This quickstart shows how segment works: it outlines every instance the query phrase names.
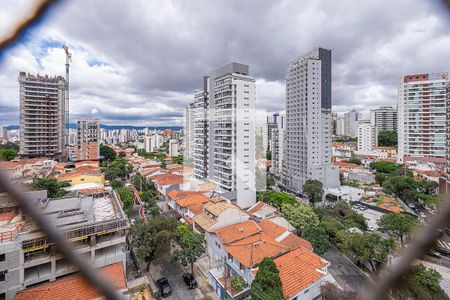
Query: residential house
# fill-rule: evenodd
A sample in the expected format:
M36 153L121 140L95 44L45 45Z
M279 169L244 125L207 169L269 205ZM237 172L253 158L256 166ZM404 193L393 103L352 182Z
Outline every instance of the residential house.
M227 201L223 201L219 199L220 200L213 200L209 202L204 204L203 209L201 213L194 216L193 221L193 230L200 233L207 233L224 227L230 225L243 222L249 219L251 217L240 209L238 206Z

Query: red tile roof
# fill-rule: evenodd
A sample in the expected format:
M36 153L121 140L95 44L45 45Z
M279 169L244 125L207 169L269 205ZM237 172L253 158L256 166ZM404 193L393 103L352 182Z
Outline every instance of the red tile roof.
M73 300L80 300L97 299L103 295L80 274L75 275L69 276L52 282L43 284L38 286L26 289L17 293L14 300L42 300L46 299L59 300L64 300L68 299ZM124 273L123 263L119 262L118 263L112 264L99 269L99 273L117 289L126 289L127 287L126 281Z
M266 257L273 257L281 254L288 251L288 248L283 245L268 235L262 232L235 242L224 247L226 251L230 254L236 259L246 268L250 268L256 264L260 262Z
M270 236L275 239L287 231L287 229L277 224L276 224L268 219L263 219L258 225L260 226L264 233L268 234Z
M168 192L167 195L170 200L174 200L191 195L195 195L199 193L195 191L186 191L176 190L172 190Z
M150 179L154 181L156 183L161 186L178 184L184 182L184 180L182 176L173 174L159 174L157 175L151 176Z
M313 247L310 242L292 233L289 233L286 237L278 241L282 244L287 247L291 250L301 247L302 247L312 252L313 251Z
M280 272L280 278L282 283L283 295L285 299L289 299L327 275L326 273L318 270L327 267L328 263L319 256L303 248L298 248L292 251L274 259L276 265Z
M196 193L198 194L189 195L176 200L177 205L178 205L181 207L187 207L191 205L200 203L204 203L209 201L209 197L201 193Z
M261 228L252 220L248 220L244 222L231 225L214 231L218 236L222 243L226 244L234 242L255 234L261 232Z

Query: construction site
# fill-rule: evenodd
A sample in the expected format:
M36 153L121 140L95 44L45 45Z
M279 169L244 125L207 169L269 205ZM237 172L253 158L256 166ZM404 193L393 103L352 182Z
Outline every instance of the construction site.
M47 199L45 191L31 192L30 196L50 223L60 230L71 244L75 252L96 268L120 262L126 267L126 236L130 226L127 218L122 209L120 201L114 192L104 192L93 194L78 194L74 196L55 199ZM14 299L16 292L34 286L52 281L77 272L76 268L67 263L64 259L56 250L51 240L48 240L44 233L23 213L21 208L5 194L0 194L0 270L5 270L0 273L0 299Z

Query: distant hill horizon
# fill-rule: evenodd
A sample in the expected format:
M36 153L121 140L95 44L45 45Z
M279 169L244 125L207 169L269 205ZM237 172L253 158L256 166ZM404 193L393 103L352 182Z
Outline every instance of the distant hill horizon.
M150 129L151 130L161 130L170 129L176 131L183 129L183 126L143 126L123 125L110 125L100 124L100 128L106 129L109 130L128 129L132 129L141 130L145 128L146 127ZM8 130L17 130L19 129L19 125L10 125L4 127ZM72 123L70 125L69 123L69 128L74 129L76 128L76 124Z

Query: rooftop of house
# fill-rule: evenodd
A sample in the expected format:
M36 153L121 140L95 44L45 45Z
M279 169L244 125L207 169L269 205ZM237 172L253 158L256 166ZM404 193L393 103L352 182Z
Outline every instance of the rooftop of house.
M69 299L76 300L101 299L102 295L100 291L89 282L80 274L76 274L58 280L20 291L16 294L15 299L18 300L32 299L36 300L47 299L61 300ZM119 262L98 269L99 275L103 276L109 283L117 289L126 289L127 287L126 279L124 273L123 263Z
M227 244L235 242L256 234L263 230L252 220L248 220L243 222L231 225L214 231L222 242L222 243Z
M209 201L209 197L201 193L197 193L197 194L188 195L184 197L182 197L176 200L177 205L178 205L181 207L188 207L188 206L200 203L205 203Z
M265 218L266 216L275 214L277 213L277 209L273 206L269 204L260 201L248 209L247 208L247 212L253 215L255 215L261 218Z
M258 224L261 228L263 232L276 240L286 247L291 250L299 247L303 247L310 251L313 251L313 248L310 242L290 232L287 228L280 225L274 222L270 219L265 219Z
M168 192L167 195L170 200L176 200L187 196L194 195L198 195L199 193L195 191L184 191L175 189Z
M344 168L350 168L359 169L364 167L362 166L357 164L345 162L341 161L342 162L334 162L333 164L341 168L341 167Z
M183 176L178 175L174 174L159 174L157 175L151 176L150 179L154 181L157 184L161 186L171 185L183 183L185 181L184 180Z
M262 261L266 257L272 257L277 256L288 251L289 249L276 240L263 232L258 233L224 246L225 250L241 263L245 268L250 268Z
M298 248L294 250L275 258L274 261L280 271L279 275L282 283L283 295L285 299L289 299L327 275L324 270L329 264L329 263L314 253L303 248Z

